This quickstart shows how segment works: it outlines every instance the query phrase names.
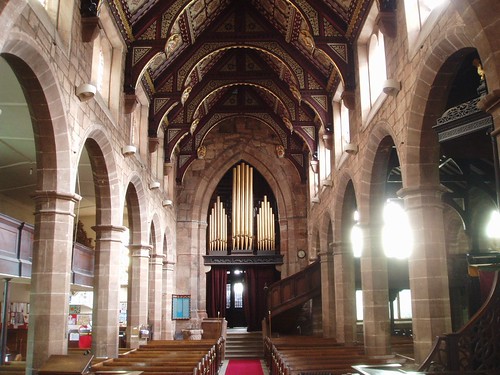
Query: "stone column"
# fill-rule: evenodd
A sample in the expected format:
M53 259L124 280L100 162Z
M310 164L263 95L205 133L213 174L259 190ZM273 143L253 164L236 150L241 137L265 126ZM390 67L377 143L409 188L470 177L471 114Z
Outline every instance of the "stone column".
M162 291L163 277L162 272L163 260L166 256L163 254L152 254L150 259L149 268L150 266L149 277L149 313L148 311L149 319L149 324L152 331L152 340L160 340L162 331Z
M336 310L334 272L334 267L333 244L329 244L327 251L321 251L317 254L320 258L321 276L322 317L323 335L325 337L332 338L336 337L336 321L335 312Z
M496 142L496 153L493 157L497 159L494 159L495 176L496 184L497 205L500 205L500 136L500 89L494 89L488 94L483 97L478 103L478 108L490 114L491 114L493 120L494 128L491 134L492 139L495 144Z
M427 187L407 188L401 189L398 193L405 201L405 205L413 231L414 243L413 252L409 259L409 274L412 299L413 333L415 358L417 363L421 363L430 351L436 336L451 332L451 319L445 234L443 214L443 205L440 197L444 191L440 186L425 186Z
M207 224L194 221L178 222L177 237L176 289L179 294L191 295L191 317L190 321L177 321L177 329L182 329L188 326L193 327L201 323L201 319L206 318L206 280L203 262L203 256L205 253L205 241Z
M335 284L336 322L337 331L336 338L338 342L352 344L356 339L356 314L355 291L355 271L353 254L348 243L341 243L337 242L333 244L333 260Z
M175 282L174 273L174 269L175 263L168 261L164 260L163 264L162 275L162 322L161 326L162 328L162 332L161 339L166 340L173 339L175 330L173 326L172 315L172 295L175 289L174 280Z
M129 244L130 259L128 292L127 315L127 343L130 348L137 348L140 344L145 343L145 339L139 338L139 331L142 326L148 324L148 308L149 258L151 247L150 245L140 245Z
M69 311L69 302L74 222L74 204L82 198L75 194L52 191L37 191L34 196L35 204L35 229L33 249L30 302L30 318L28 334L26 372L30 374L44 364L50 355L57 354L66 354L68 342L67 335L67 322Z
M363 231L363 241L364 245L363 252L360 262L361 266L361 279L363 295L363 319L364 339L365 349L368 355L384 355L389 353L390 343L390 329L388 285L387 262L381 244L381 223L372 223L370 226L361 224Z
M122 249L124 245L122 236L126 228L122 226L104 225L98 225L91 228L96 232L96 243L94 269L93 317L92 344L93 352L96 357L107 357L114 358L118 356L119 328L119 298Z

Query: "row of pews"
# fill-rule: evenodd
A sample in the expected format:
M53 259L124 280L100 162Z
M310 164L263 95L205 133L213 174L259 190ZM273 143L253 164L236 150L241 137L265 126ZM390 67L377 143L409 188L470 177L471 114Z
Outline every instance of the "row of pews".
M379 356L375 357L364 355L364 346L360 345L349 346L337 343L332 339L310 336L285 336L287 337L273 338L266 337L264 343L265 357L270 375L331 375L352 374L354 371L352 366L361 364L366 365L384 365L401 363L403 360L394 356Z
M91 371L97 375L109 374L113 372L118 373L139 371L144 374L167 375L217 375L224 358L224 340L222 337L217 340L213 339L191 340L156 340L120 355L116 358L108 359L93 365Z

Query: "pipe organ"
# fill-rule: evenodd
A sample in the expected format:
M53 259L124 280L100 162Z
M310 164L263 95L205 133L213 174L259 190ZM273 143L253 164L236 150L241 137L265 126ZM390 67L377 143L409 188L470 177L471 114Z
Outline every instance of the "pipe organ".
M209 219L209 251L227 251L227 215L219 196L217 196L217 200L212 208L211 213Z
M237 166L233 168L232 218L232 238L233 250L251 250L253 243L253 168L243 162Z
M264 196L264 200L262 202L257 215L257 249L267 251L271 250L275 250L275 227L274 214L270 205L269 201L267 200L267 196Z
M213 252L218 251L253 251L276 251L276 240L275 213L266 193L271 193L268 188L262 193L262 177L258 174L256 175L258 187L256 191L260 191L260 195L258 195L254 207L254 172L252 166L241 163L232 168L232 176L228 176L227 185L228 190L221 190L222 198L218 193L209 217L208 239L209 251ZM223 201L231 208L231 212L226 213ZM229 213L231 217L230 229L228 226Z

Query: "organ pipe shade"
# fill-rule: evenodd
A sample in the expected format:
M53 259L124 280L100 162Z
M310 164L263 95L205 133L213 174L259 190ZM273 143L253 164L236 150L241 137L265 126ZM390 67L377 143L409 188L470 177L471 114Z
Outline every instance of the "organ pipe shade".
M227 215L219 196L217 196L217 199L211 211L209 218L209 251L227 251Z
M257 219L257 250L262 251L275 250L275 226L274 213L272 212L272 208L269 201L267 200L267 196L265 196L258 210Z
M233 180L232 223L232 234L233 250L251 250L253 246L253 168L244 163L242 163L233 168Z

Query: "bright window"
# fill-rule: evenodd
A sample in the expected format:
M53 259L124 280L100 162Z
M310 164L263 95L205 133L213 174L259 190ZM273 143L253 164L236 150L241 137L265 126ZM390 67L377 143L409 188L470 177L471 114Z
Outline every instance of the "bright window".
M412 318L411 297L411 291L408 289L404 289L399 292L394 302L394 318L397 320L410 319Z
M351 142L350 126L349 117L349 109L345 106L341 97L344 89L342 85L339 85L339 87L333 98L332 106L333 110L333 120L335 143L335 163L338 168L345 150L345 146Z
M367 18L358 39L358 69L360 88L360 96L363 126L369 123L387 96L382 90L384 81L387 79L384 38L376 23L376 18L378 13L378 9L375 1L370 10Z
M439 19L440 14L445 10L449 0L405 0L404 3L407 29L410 55L410 57L413 57L419 49L425 39L432 30L434 25Z
M324 142L320 142L319 149L319 159L320 173L320 177L322 181L326 180L330 177L331 171L331 154L329 149L325 146Z
M392 258L403 259L408 258L411 254L413 246L413 236L408 217L401 204L395 200L389 200L385 205L383 209L383 220L384 224L382 230L382 243L384 252L387 257Z

